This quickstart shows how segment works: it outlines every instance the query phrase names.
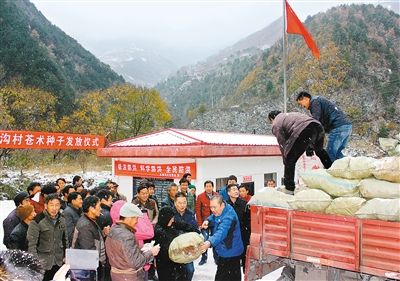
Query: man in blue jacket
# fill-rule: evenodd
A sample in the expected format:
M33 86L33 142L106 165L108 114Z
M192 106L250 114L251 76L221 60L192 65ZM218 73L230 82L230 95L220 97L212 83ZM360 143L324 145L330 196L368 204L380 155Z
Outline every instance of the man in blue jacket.
M244 248L242 241L240 227L240 223L235 211L230 205L225 203L222 196L216 195L210 200L210 208L213 214L204 221L201 227L205 229L212 227L212 234L202 247L202 251L205 252L211 245L215 250L218 256L217 263L217 271L215 277L215 281L241 281L240 261Z
M343 157L342 151L347 145L350 136L352 132L352 125L343 111L335 104L323 97L317 96L312 96L306 92L300 92L297 96L296 100L298 104L310 111L310 112L314 119L318 120L324 128L325 132L329 134L327 146L327 152L332 162Z
M237 177L235 175L231 175L228 177L227 184L218 191L218 192L223 198L226 202L229 198L227 191L227 186L231 184L237 184Z

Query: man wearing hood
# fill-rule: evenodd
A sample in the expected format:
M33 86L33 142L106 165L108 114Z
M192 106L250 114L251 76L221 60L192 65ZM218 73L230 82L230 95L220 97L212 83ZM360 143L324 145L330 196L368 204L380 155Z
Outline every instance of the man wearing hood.
M169 247L174 238L180 235L180 231L187 232L198 232L198 228L184 222L175 222L174 218L175 212L173 208L169 207L164 207L160 209L158 221L155 227L155 243L160 245L160 251L156 258L157 266L157 272L159 281L187 281L187 276L185 268L185 265L176 263L171 260L168 253Z

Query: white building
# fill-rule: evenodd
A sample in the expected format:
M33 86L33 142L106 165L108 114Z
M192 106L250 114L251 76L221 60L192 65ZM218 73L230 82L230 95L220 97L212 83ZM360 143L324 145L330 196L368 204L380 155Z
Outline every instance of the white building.
M252 194L264 187L267 179L274 179L280 185L283 174L283 165L281 155L276 138L271 136L248 134L239 134L179 129L167 129L161 131L124 140L110 144L104 148L98 149L98 157L112 157L113 175L119 185L119 191L130 199L135 194L138 183L144 178L150 179L155 183L158 198L166 197L166 188L172 180L177 183L184 173L189 171L192 175L192 183L197 187L197 194L203 192L203 181L210 180L214 182L217 190L226 184L226 178L230 175L235 175L238 179L238 183L245 183L250 189Z

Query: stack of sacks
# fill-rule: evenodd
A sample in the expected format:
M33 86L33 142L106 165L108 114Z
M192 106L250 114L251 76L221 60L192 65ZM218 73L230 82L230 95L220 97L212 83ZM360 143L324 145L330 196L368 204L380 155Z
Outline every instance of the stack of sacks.
M357 216L361 218L366 218L396 221L400 221L400 157L389 157L377 160L367 157L347 157L335 161L330 169L324 171L323 169L303 172L300 176L309 188L322 190L331 196L335 198L325 210L326 213L331 214ZM374 199L368 201L365 199Z
M286 209L290 209L290 207L288 203L288 201L293 199L293 195L286 194L277 190L273 188L264 187L264 188L259 191L253 196L252 197L248 203L250 205L257 205L269 207L281 208Z
M371 200L367 201L365 205L356 212L356 216L360 218L385 220L388 221L400 221L400 157L388 157L379 159L374 162L373 178L362 180L360 184L360 192L363 197Z

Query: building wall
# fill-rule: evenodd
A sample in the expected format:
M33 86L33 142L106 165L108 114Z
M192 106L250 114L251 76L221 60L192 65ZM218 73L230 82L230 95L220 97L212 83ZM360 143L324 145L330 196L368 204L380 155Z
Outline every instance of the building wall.
M232 174L238 177L238 183L243 183L243 176L248 177L250 176L255 185L255 194L259 190L264 187L264 174L269 173L277 173L277 185L280 186L280 180L283 175L283 169L282 158L278 156L262 157L237 157L215 158L199 158L195 159L185 158L113 158L113 165L115 160L119 160L123 161L150 164L165 164L184 163L196 161L197 178L191 182L197 187L197 194L203 192L203 183L207 180L211 180L215 183L217 178L225 178ZM120 192L128 197L128 201L133 196L132 191L132 177L124 176L113 176L118 183ZM174 179L177 184L180 179Z
M227 177L230 175L235 175L238 179L238 183L243 183L243 176L250 176L255 185L255 192L264 187L264 174L269 173L277 173L277 183L279 186L280 179L283 175L283 168L282 159L280 156L276 157L257 157L223 158L201 158L197 159L197 169L198 179L196 180L198 191L203 190L203 184L205 180L211 180L215 182L217 178L222 178Z

